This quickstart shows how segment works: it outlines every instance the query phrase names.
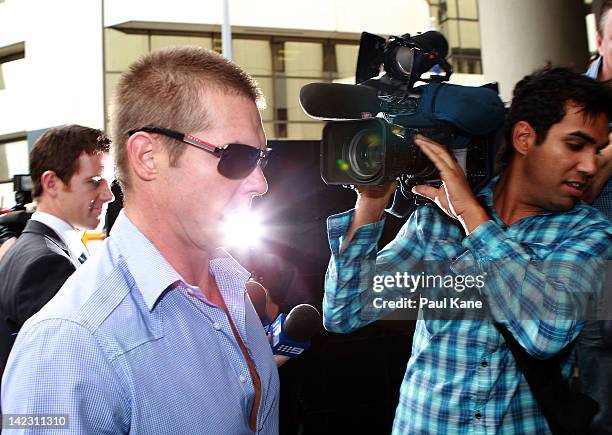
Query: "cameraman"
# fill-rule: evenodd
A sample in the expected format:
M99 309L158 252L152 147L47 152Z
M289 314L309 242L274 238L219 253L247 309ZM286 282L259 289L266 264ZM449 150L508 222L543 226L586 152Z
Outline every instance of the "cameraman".
M375 277L394 275L398 270L418 274L426 262L451 265L449 272L485 276L485 285L473 291L485 302L486 314L494 321L505 326L528 354L540 360L554 357L580 333L586 302L599 287L605 259L611 252L612 231L604 215L578 201L588 180L596 173L596 155L608 142L608 126L612 112L612 92L602 84L566 69L556 68L536 72L518 82L505 130L506 148L500 154L501 174L479 193L473 194L459 165L443 146L419 136L415 142L440 171L441 187L418 185L412 191L436 203L418 207L393 241L377 254L376 245L383 228L382 214L396 185L360 189L354 210L329 218L328 229L332 255L325 282L324 323L328 330L344 333L354 331L385 313L367 306ZM549 433L550 427L498 329L489 321L424 319L421 308L394 423L393 433L465 433L472 431L515 433ZM569 376L570 362L563 359L563 376Z

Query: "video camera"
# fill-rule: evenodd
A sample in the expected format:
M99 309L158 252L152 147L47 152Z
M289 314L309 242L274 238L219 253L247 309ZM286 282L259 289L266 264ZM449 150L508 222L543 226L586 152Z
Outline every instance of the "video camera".
M29 174L18 174L13 176L13 190L15 194L15 199L16 205L12 209L13 211L18 210L25 210L27 204L32 203L32 180Z
M0 246L7 240L13 237L19 237L25 226L33 213L26 210L26 205L32 202L32 181L30 176L25 174L21 174L13 176L13 188L15 195L15 206L7 210L0 210Z
M311 117L330 121L324 127L320 154L321 175L325 183L339 185L380 185L387 181L398 179L401 187L396 192L391 213L399 217L405 217L415 204L411 188L417 184L435 184L440 181L438 171L414 142L414 135L421 134L446 146L460 163L473 189L478 190L493 176L495 156L505 111L495 83L476 88L447 83L452 73L452 67L445 59L448 49L447 41L440 32L430 31L413 37L407 34L400 37L392 36L388 40L366 32L362 33L358 57L355 85L332 83L310 83L300 90L300 102L305 113ZM381 64L386 74L380 75ZM418 81L426 83L415 87Z

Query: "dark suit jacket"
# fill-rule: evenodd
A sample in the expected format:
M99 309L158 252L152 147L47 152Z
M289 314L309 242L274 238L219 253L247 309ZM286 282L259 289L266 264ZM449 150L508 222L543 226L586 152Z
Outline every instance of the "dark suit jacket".
M72 258L67 246L53 230L40 222L29 220L22 234L0 261L0 375L3 373L9 354L15 340L17 333L26 320L37 312L53 297L68 278L76 269L78 262Z

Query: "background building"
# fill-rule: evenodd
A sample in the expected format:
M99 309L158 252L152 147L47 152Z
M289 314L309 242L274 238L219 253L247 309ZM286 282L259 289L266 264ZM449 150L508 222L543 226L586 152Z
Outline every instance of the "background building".
M322 124L305 116L298 105L297 94L303 84L314 81L351 80L354 73L360 32L364 30L381 35L413 33L434 28L444 32L450 46L448 59L456 71L455 82L477 85L487 81L500 81L503 98L509 99L511 87L521 76L548 61L585 67L589 51L594 52L594 27L590 16L583 0L480 0L393 0L378 4L368 1L331 0L288 1L267 1L229 0L233 59L258 79L269 104L262 114L269 139L315 140L320 138ZM221 51L221 24L223 20L223 0L177 0L170 5L162 0L53 0L0 0L0 208L13 204L11 177L17 173L27 173L27 149L45 128L71 123L107 129L113 89L122 71L140 55L168 45L193 44ZM591 37L590 48L586 46L588 26Z

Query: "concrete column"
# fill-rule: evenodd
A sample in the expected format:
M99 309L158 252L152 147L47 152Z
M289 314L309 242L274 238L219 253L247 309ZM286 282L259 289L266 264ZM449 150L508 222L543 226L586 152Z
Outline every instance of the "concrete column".
M585 14L584 0L479 0L479 14L481 37L483 74L487 81L496 81L500 83L501 95L505 102L510 100L513 87L521 78L536 69L545 66L548 61L557 66L569 66L578 71L586 70L588 60L588 49Z

